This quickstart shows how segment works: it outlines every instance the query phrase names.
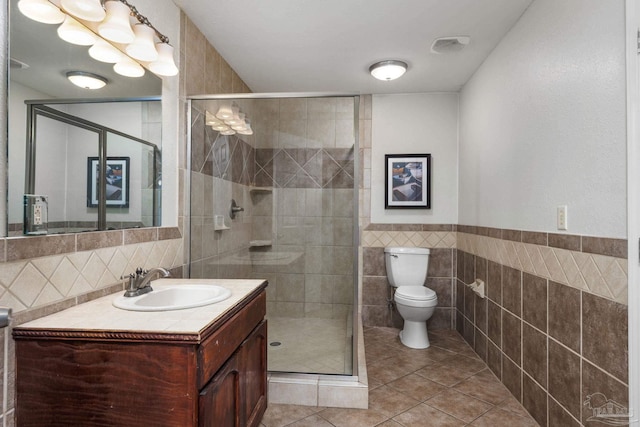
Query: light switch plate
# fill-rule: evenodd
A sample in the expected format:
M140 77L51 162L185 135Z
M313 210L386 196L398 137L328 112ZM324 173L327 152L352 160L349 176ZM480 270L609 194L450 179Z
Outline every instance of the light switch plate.
M567 224L567 205L562 205L557 207L557 229L560 230L566 230L568 229Z

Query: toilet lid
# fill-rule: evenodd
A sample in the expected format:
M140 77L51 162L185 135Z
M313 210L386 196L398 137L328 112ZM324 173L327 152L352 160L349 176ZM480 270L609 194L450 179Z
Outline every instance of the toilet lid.
M396 289L396 294L404 298L414 300L431 300L437 298L436 293L432 290L426 287L422 286L401 286Z

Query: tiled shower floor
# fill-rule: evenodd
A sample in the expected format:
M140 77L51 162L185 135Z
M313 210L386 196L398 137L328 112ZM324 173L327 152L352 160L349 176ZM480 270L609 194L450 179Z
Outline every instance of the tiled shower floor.
M451 427L462 426L485 427L533 427L539 426L472 350L457 332L449 330L430 331L431 348L423 350L415 350L402 346L397 337L398 330L389 328L368 328L364 330L369 388L369 409L345 409L276 404L269 404L261 425L263 427L374 427Z
M346 367L351 374L351 332L348 328L350 324L344 319L304 318L268 317L268 371L325 374L344 374ZM270 345L277 342L281 344L277 346Z

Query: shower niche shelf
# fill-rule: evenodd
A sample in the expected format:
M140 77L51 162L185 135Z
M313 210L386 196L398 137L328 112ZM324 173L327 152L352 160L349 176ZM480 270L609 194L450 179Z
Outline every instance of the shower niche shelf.
M273 191L274 190L270 187L253 187L249 190L251 194L252 193L272 193Z
M249 242L249 246L252 247L268 247L272 246L272 241L270 240L252 240Z

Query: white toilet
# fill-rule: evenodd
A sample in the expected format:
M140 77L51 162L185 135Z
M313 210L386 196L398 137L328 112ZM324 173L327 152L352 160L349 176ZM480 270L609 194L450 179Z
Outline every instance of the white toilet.
M437 296L434 291L424 286L428 268L430 249L421 248L387 247L384 251L387 276L391 286L396 287L394 299L399 313L404 320L404 326L400 334L400 340L407 347L418 349L428 348L430 344L428 339L426 322L432 315L437 304Z

